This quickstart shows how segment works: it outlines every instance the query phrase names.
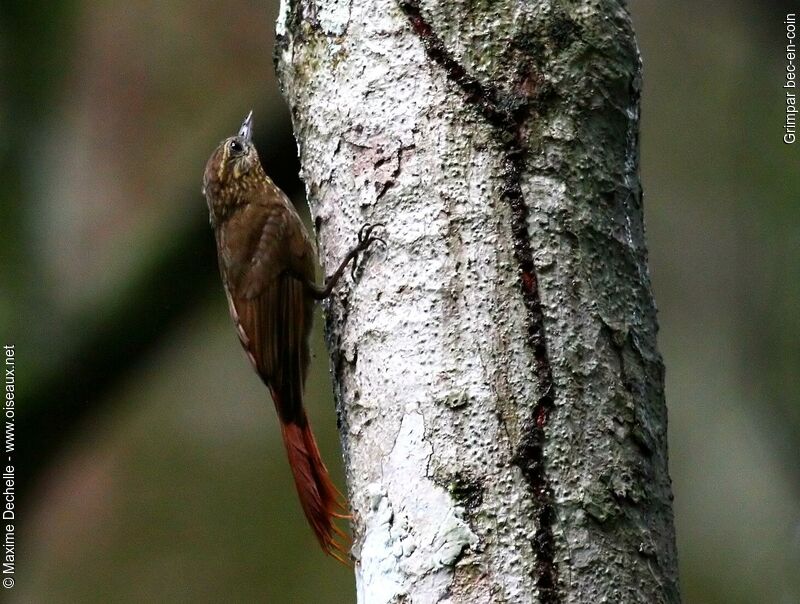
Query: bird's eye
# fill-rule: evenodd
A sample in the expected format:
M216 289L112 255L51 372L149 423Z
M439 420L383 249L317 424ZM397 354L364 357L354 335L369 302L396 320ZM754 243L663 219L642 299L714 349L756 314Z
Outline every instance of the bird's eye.
M243 147L240 141L234 139L230 141L229 146L230 151L234 154L239 154L243 152Z

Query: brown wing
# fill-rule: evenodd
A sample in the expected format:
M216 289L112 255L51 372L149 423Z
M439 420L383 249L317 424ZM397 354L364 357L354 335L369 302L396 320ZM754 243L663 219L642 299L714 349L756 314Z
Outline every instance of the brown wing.
M296 421L302 406L302 393L309 361L308 336L311 325L311 312L301 283L293 277L283 274L265 286L261 294L253 298L231 297L231 303L236 313L235 320L239 329L240 339L252 362L262 379L273 391L275 402L282 419L286 421Z
M302 392L309 361L308 339L313 315L313 302L306 294L303 283L293 275L313 279L313 252L301 221L293 210L275 204L243 210L220 229L220 266L232 316L236 324L240 340L257 372L272 391L276 406L283 421L298 421L302 415ZM307 243L298 245L298 240Z

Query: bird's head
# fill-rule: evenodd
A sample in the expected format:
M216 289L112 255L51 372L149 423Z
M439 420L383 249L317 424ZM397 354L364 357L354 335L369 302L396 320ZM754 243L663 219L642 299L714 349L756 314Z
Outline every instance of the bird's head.
M227 188L236 190L245 187L249 177L260 170L260 161L255 147L252 141L252 111L250 111L241 126L237 135L227 138L221 142L212 154L207 162L204 174L203 190L206 195L214 195Z

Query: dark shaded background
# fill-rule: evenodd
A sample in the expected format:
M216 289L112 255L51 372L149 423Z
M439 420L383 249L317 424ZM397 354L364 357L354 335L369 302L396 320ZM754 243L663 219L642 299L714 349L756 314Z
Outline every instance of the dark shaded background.
M216 142L235 130L248 109L255 108L259 150L276 182L302 199L288 117L274 78L271 55L277 3L249 1L98 2L0 3L0 69L1 264L0 334L17 347L19 476L21 487L15 602L267 601L272 602L353 602L352 574L320 553L297 504L269 398L246 362L229 323L200 185L203 164ZM642 164L652 276L660 309L660 345L666 360L672 471L683 595L691 603L800 602L800 383L800 261L800 149L782 144L785 3L631 2L645 66L642 132ZM342 485L325 349L315 335L316 361L307 396L324 455Z

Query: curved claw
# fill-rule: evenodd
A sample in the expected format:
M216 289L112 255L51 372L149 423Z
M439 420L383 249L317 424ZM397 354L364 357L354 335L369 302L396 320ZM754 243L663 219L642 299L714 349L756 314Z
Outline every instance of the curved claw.
M382 227L386 228L384 223L376 223L374 224L366 224L359 230L357 244L349 250L347 254L331 277L327 279L324 287L319 287L312 283L305 283L315 300L322 300L328 297L339 280L345 273L348 263L350 266L350 271L351 277L355 282L356 278L356 269L358 265L359 255L367 250L373 243L378 242L386 246L386 241L381 237L371 235L376 228Z
M351 280L355 281L356 279L356 269L357 265L358 255L356 255L351 263L350 268L350 272Z
M375 229L380 228L385 228L384 223L376 223L374 224L366 224L359 230L358 237L358 243L360 248L365 249L374 241L380 239L373 236L372 234Z
M359 231L358 236L358 240L359 244L364 244L372 238L372 232L377 228L385 228L385 223L376 223L374 224L364 224Z
M350 267L351 278L355 280L356 276L355 274L358 263L360 253L366 251L373 243L378 242L386 246L386 242L382 237L372 236L373 231L378 228L385 228L385 223L377 223L373 224L366 224L362 226L358 233L358 242L354 250L352 250L352 261Z

